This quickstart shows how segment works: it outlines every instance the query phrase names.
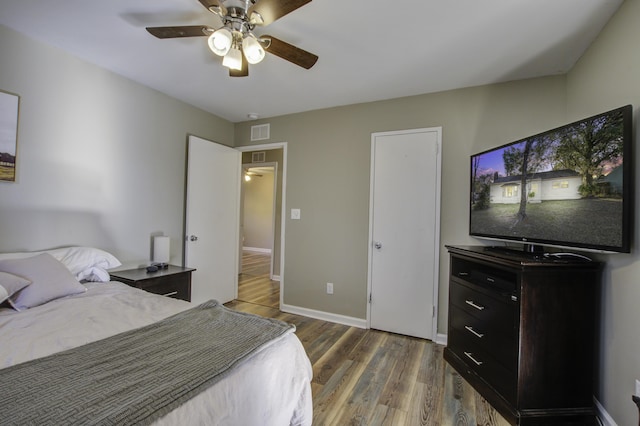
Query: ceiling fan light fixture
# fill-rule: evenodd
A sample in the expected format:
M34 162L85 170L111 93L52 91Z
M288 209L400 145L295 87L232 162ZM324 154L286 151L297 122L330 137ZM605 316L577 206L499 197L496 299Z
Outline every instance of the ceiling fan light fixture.
M250 15L249 22L250 24L255 25L262 25L264 24L264 20L261 14L255 11L252 11Z
M208 10L222 18L224 17L226 11L224 11L221 5L210 5L208 8Z
M265 55L265 51L263 47L253 35L248 35L243 39L242 44L242 49L244 53L246 59L249 64L256 64L260 62L264 59Z
M210 49L217 55L221 56L225 56L230 50L232 46L233 37L231 32L225 28L220 28L212 33L208 40L208 44Z
M234 47L233 46L224 57L223 61L223 65L230 69L237 70L242 70L242 54L240 50Z

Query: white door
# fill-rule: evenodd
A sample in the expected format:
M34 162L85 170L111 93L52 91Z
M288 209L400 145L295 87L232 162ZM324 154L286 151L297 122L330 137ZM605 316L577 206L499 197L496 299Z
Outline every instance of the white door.
M241 153L234 149L190 135L188 143L187 185L185 229L185 266L197 269L192 273L192 302L199 303L212 299L225 303L237 297L238 269L238 249L241 164Z
M438 275L439 243L440 159L441 128L432 128L396 132L372 133L372 155L371 176L369 274L370 302L369 309L370 327L377 329L434 340L436 332L436 310Z

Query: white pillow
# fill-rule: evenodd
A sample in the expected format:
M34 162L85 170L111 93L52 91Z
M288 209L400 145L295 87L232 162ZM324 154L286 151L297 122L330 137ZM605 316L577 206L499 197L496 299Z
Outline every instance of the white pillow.
M76 275L76 279L81 282L87 281L96 282L110 282L110 274L104 269L100 267L96 266L85 270L80 273Z
M43 253L32 257L17 259L9 259L0 261L0 271L10 273L28 279L32 283L7 298L15 310L21 311L64 296L85 292L86 288L78 282L65 266L48 253Z
M81 280L80 276L92 274L94 268L100 268L104 270L110 269L116 267L121 266L121 262L108 252L96 248L88 247L68 247L58 260L64 264L78 280Z
M107 270L116 267L121 266L121 262L111 254L105 251L93 247L73 246L62 248L33 252L0 253L0 260L11 259L17 259L31 257L44 253L48 253L65 265L78 281L109 281ZM101 268L98 272L93 268ZM98 279L89 279L86 277L93 277ZM106 273L106 280L104 278Z
M4 301L10 296L14 294L28 285L32 282L22 277L5 272L0 272L0 304Z

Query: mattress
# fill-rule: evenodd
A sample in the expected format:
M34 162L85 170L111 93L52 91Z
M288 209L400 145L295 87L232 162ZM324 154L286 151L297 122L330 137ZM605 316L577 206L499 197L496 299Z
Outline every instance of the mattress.
M147 293L118 282L98 283L88 282L86 292L62 298L19 312L9 308L0 308L0 369L33 359L39 358L156 322L193 307L191 303ZM158 425L181 425L198 424L221 425L310 425L312 418L311 387L312 369L303 347L296 335L291 333L254 354L215 384L154 423Z

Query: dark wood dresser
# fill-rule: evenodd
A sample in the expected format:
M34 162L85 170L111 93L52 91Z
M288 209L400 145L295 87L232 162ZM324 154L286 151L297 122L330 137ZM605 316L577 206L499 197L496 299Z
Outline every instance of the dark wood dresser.
M568 257L559 258L507 251L483 246L446 246L450 254L448 345L444 351L444 358L498 411L513 425L596 425L593 397L597 368L600 291L603 263Z
M119 281L131 286L142 289L149 292L187 301L191 301L191 274L195 269L171 265L164 269L160 269L154 272L147 272L146 268L133 269L111 272L110 276L113 281Z

